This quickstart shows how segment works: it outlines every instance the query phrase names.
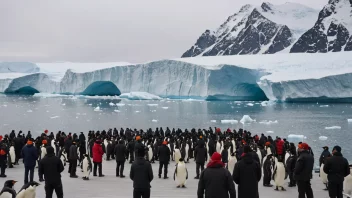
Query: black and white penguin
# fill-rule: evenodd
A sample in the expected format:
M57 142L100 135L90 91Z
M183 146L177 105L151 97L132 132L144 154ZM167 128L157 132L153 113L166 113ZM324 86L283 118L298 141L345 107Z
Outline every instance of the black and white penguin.
M147 158L148 156L148 161L152 163L153 159L152 161L153 157L153 151L151 147L151 145L148 145L147 149L148 148Z
M273 178L276 188L277 192L278 191L280 187L282 191L286 191L284 187L283 187L285 183L286 175L286 169L284 164L282 163L284 162L279 162L275 156L275 166L273 174Z
M32 182L30 182L24 185L23 186L20 191L18 191L16 198L36 198L36 190L37 186L41 185L40 184L34 181Z
M232 175L236 162L237 164L237 159L235 153L233 153L229 156L228 165L227 163L227 168Z
M174 166L176 166L174 174L174 181L176 182L177 188L181 188L179 187L185 188L185 184L187 179L188 179L188 173L185 162L184 161L182 158L180 158L178 163Z
M65 150L66 149L61 149L60 153L59 151L59 156L61 161L64 166L66 166L67 158L67 154Z
M175 148L174 153L174 158L176 163L178 163L180 158L181 158L181 152L179 148Z
M344 193L350 196L351 198L352 194L352 165L349 165L350 171L350 175L346 176L344 182Z
M323 168L324 170L324 163L322 163L320 167L320 171L319 175L322 181L326 188L323 190L328 190L328 179L327 175L324 171Z
M11 145L9 149L9 154L11 162L11 165L14 165L16 161L16 158L15 149L13 145Z
M82 162L83 179L84 180L89 180L89 176L92 170L92 163L90 158L88 154L84 154L84 158Z
M0 193L0 198L15 198L16 196L16 192L13 188L14 184L18 181L12 180L7 180L4 184L4 186L1 192Z

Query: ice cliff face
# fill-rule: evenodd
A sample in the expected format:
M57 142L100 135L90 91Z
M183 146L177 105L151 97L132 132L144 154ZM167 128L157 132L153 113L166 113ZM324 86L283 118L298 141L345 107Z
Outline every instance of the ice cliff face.
M182 55L182 57L207 56L235 55L250 54L271 54L279 52L291 47L296 40L314 24L318 11L302 5L293 3L288 3L280 5L273 5L269 3L264 3L259 7L248 5L243 6L240 11L231 16L215 31L207 30L202 34L193 46Z

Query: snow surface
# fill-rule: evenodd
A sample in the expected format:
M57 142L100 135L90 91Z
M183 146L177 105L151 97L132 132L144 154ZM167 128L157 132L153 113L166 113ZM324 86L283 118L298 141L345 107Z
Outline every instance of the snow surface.
M352 30L352 22L351 18L352 14L352 10L351 5L349 0L341 0L337 1L334 2L336 2L335 5L331 4L328 4L323 8L330 11L333 6L335 7L335 11L328 17L324 18L324 21L323 19L322 23L324 26L324 32L327 36L327 32L329 27L332 22L336 24L340 24L341 23L349 32L351 36Z

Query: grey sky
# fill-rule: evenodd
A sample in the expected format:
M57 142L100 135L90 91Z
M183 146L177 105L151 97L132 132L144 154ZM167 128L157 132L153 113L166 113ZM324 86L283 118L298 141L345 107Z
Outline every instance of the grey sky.
M62 0L56 1L38 0L34 1L22 0L15 1L5 0L0 2L0 60L11 61L27 61L44 62L51 61L94 62L125 61L135 63L167 58L176 58L181 56L196 40L206 29L212 29L216 28L244 4L253 4L260 5L263 1L255 0ZM280 4L288 1L304 4L320 10L329 0L268 0L269 3Z

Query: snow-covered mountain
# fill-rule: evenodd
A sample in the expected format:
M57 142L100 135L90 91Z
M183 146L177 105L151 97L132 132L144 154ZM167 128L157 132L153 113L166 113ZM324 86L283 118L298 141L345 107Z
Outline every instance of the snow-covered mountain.
M352 51L352 0L330 0L328 4L321 10L319 14L318 19L314 25L306 32L305 32L293 46L290 51L291 53L304 52L312 53L321 52L327 52Z
M301 35L314 25L319 11L300 4L292 3L287 3L280 5L273 5L269 3L264 3L259 7L247 4L241 8L238 12L231 16L215 31L207 30L201 35L193 46L182 55L182 57L207 56L231 55L244 54L271 54L279 52L291 47Z

